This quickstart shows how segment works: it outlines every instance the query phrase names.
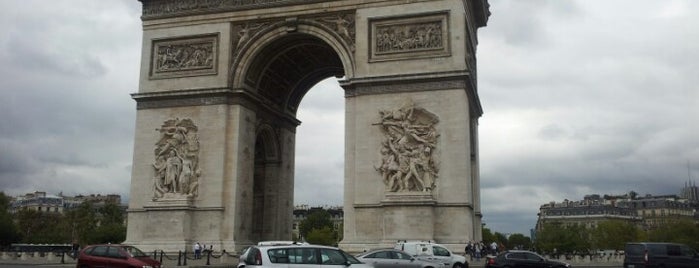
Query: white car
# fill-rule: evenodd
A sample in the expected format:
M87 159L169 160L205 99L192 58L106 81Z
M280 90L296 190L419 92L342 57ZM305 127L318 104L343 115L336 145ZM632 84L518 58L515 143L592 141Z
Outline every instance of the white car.
M457 254L455 254L445 247L430 241L398 241L394 247L396 249L402 250L406 252L417 259L432 262L440 263L446 267L457 268L466 268L469 266L465 257Z
M359 268L372 268L362 263L354 257L338 248L318 245L300 244L292 244L290 245L261 245L251 246L245 253L244 259L239 263L238 267L245 267L276 268L280 267L291 268L330 268L334 267L338 268L342 267Z

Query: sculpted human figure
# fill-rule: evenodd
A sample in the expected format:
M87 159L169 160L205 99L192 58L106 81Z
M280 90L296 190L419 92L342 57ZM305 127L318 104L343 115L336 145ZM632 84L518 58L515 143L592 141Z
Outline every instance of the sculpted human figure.
M352 40L352 37L348 28L351 23L351 22L345 19L342 15L338 15L337 18L331 19L333 18L326 18L322 20L324 20L335 24L337 32L344 38L347 40Z
M408 171L404 179L405 183L415 186L409 190L423 191L425 187L422 176L418 173L418 166L420 165L420 161L419 152L414 149L408 152Z
M192 175L192 163L189 159L185 158L180 158L180 159L182 163L182 168L181 172L179 176L179 185L181 193L187 194L189 191L190 182Z
M191 119L171 119L165 121L160 129L156 129L160 132L160 139L156 142L155 155L155 161L153 165L154 171L154 201L162 197L169 198L174 198L189 197L197 195L199 183L199 178L201 174L198 161L199 143L197 129Z
M386 186L386 191L393 192L415 191L430 192L434 190L437 170L434 164L432 152L436 148L438 135L434 125L438 122L436 116L420 108L416 108L412 100L408 99L396 110L379 110L380 122L373 124L381 126L386 139L382 144L381 152L382 158L381 166L375 169L382 174L382 179Z
M161 197L164 192L167 190L163 189L163 185L165 181L165 175L166 161L165 156L161 155L157 157L156 161L153 165L155 169L155 175L153 179L155 193L156 197Z
M181 159L176 155L176 151L170 149L168 156L165 169L165 183L169 188L169 192L175 193L178 192L178 177L180 173L181 165L182 167Z
M253 26L250 25L250 23L246 23L241 29L238 33L239 38L237 44L236 49L240 49L241 46L249 39L251 35L251 31L253 31L261 27L261 25Z

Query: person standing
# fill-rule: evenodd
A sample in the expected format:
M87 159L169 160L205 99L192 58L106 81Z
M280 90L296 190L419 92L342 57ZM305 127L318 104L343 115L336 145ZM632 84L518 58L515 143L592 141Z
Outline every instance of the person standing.
M193 245L194 257L196 259L200 259L201 257L201 246L198 241Z

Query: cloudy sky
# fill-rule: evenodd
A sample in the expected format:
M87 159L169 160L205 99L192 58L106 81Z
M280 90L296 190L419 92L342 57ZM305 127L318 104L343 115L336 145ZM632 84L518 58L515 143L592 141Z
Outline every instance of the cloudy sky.
M484 219L488 227L498 232L527 234L534 225L539 206L550 201L578 200L587 194L622 194L632 190L642 194L677 194L687 180L699 181L699 1L619 1L615 0L595 1L491 1L491 16L487 27L479 30L478 63L479 94L485 112L480 121L481 191ZM119 193L128 199L135 123L135 103L128 94L137 92L141 43L140 2L135 0L63 1L14 0L0 2L0 176L0 190L12 196L40 190L55 194ZM314 88L302 102L299 117L303 122L297 136L295 204L342 205L343 181L343 93L334 80L326 80Z

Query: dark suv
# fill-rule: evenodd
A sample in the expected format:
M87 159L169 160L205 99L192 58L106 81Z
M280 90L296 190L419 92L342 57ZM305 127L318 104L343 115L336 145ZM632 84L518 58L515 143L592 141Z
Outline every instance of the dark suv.
M667 268L680 267L699 267L699 256L696 251L687 245L674 243L661 243L640 242L636 243L627 243L625 247L625 256L623 264L625 268L638 268L661 267Z
M488 268L503 268L505 267L512 268L571 268L570 264L551 260L549 260L531 251L519 250L511 250L500 253L496 256L491 256L487 257L485 267Z
M139 267L160 268L161 264L137 248L129 245L113 244L106 244L102 245L92 245L85 248L79 253L76 267L79 268L102 267L119 268L123 267L124 268Z

